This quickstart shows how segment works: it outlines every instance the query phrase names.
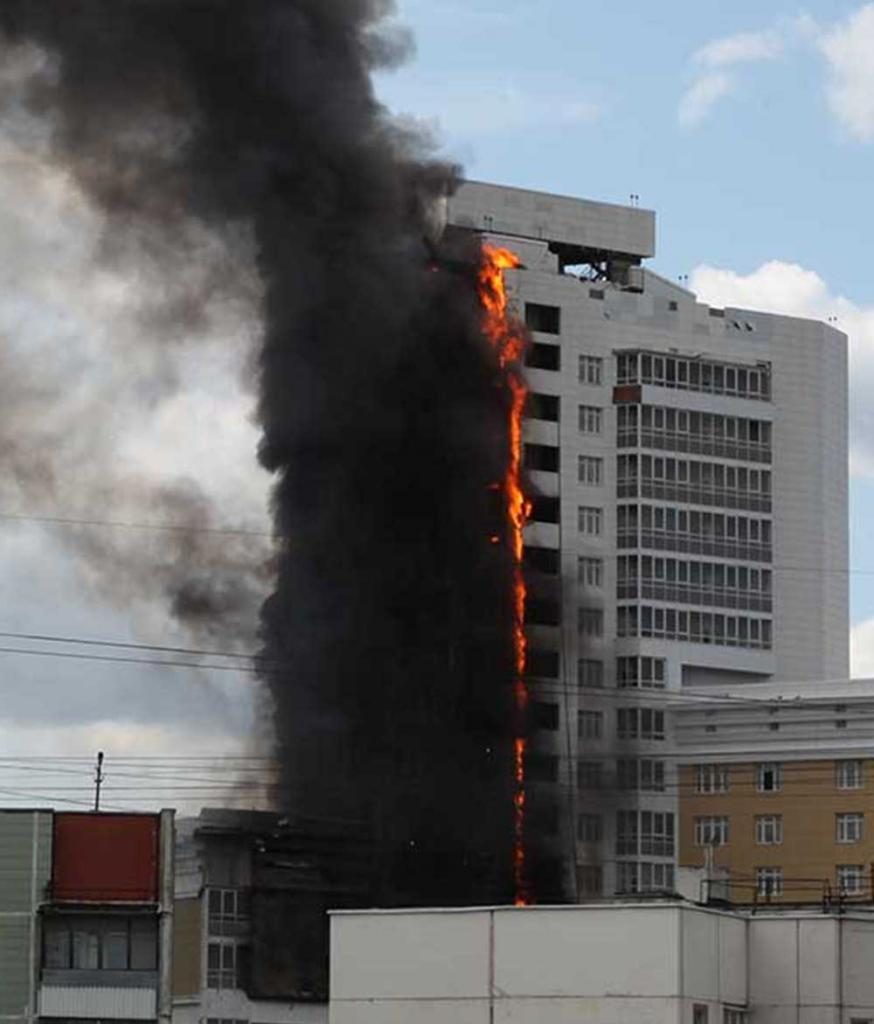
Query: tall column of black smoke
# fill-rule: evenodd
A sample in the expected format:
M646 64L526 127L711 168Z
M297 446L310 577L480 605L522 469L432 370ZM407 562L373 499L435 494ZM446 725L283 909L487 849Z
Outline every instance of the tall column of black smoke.
M279 548L275 589L262 611L263 673L281 766L278 805L317 824L353 822L373 853L368 898L385 904L503 901L512 898L512 719L511 578L506 545L489 542L501 525L500 492L493 488L507 464L507 395L481 331L474 282L437 258L428 242L433 204L453 187L453 170L431 159L427 142L391 122L374 98L369 74L400 56L401 45L384 27L391 0L2 0L0 29L11 43L35 43L56 62L28 97L32 107L55 118L54 151L108 215L113 232L172 231L179 216L251 227L266 298L260 368L261 461L276 477L273 505Z

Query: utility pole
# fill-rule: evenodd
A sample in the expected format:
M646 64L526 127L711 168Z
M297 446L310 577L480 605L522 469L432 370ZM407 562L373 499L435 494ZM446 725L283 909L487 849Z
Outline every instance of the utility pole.
M104 757L103 751L99 751L97 755L97 760L94 779L95 785L95 797L94 810L99 812L100 806L100 796L101 786L104 780L104 777L102 769Z

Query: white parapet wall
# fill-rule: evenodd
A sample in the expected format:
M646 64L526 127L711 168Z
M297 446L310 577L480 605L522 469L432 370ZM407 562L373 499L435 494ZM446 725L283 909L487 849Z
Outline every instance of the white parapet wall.
M746 921L732 915L679 905L655 904L546 908L508 908L449 911L342 913L332 916L330 1023L338 1024L591 1024L692 1024L694 1005L707 1006L710 1024L720 1024L723 1006L745 1006L747 995L745 944Z

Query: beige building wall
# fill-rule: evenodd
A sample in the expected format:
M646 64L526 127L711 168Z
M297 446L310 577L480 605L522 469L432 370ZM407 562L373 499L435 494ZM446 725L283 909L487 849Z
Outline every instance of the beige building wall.
M201 960L202 938L202 923L201 900L197 897L188 899L177 899L175 903L173 959L173 997L195 996L199 994L202 986L202 964Z
M872 863L874 859L874 760L861 760L862 772L860 788L840 788L838 784L838 763L834 760L786 760L780 763L780 789L762 793L758 787L759 762L723 764L717 767L728 772L727 792L700 793L698 765L682 765L679 770L679 863L683 866L705 866L708 852L696 834L696 821L708 818L728 818L727 843L711 847L713 867L729 869L732 902L754 902L757 898L757 874L760 868L779 868L782 873L782 894L771 897L776 903L821 902L826 895L838 896L838 868L843 865L860 867L863 880L861 892L847 897L855 902L872 900ZM838 840L838 815L862 814L860 839L846 843ZM782 835L780 843L762 843L757 833L757 818L777 816L781 821Z

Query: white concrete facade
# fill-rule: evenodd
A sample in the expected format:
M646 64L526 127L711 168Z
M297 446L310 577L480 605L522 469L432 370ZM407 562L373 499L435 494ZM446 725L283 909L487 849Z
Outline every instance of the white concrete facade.
M849 1024L874 1017L874 974L869 967L874 951L874 915L772 914L753 916L674 902L557 908L490 908L456 911L363 912L333 914L332 933L330 1024L541 1024L742 1024L748 1019L760 1024Z
M555 606L529 624L533 698L547 707L540 741L545 783L561 787L561 844L563 852L576 843L576 898L672 888L677 784L663 690L734 686L765 680L845 679L848 675L847 350L845 335L822 323L735 309L710 309L688 291L640 267L654 253L655 216L647 211L468 182L448 202L448 223L517 252L524 266L507 274L515 310L531 326L535 347L529 356L528 381L534 395L524 433L531 481L549 501L540 502L525 537L528 551L540 556L531 591Z

